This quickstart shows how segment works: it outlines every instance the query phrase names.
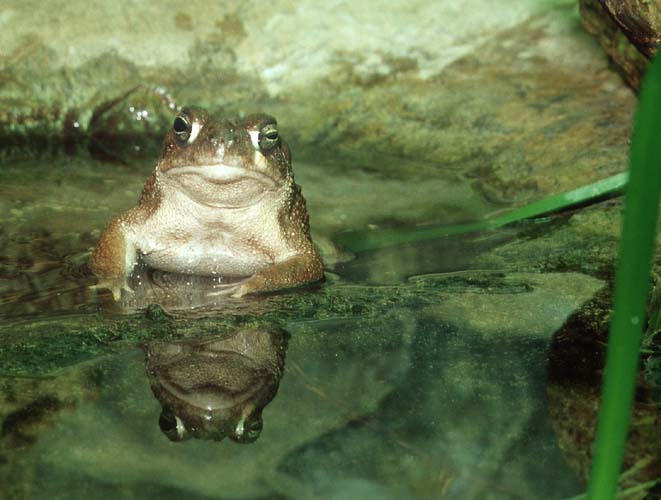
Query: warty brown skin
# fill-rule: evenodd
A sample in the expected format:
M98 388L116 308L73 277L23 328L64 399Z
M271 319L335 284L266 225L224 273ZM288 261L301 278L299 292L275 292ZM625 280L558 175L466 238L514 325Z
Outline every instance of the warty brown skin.
M159 424L161 431L173 441L180 441L191 438L220 440L226 437L241 443L249 443L257 439L262 427L262 411L276 395L280 380L283 376L288 334L281 330L243 329L225 337L221 335L208 338L192 338L171 342L150 342L143 346L146 356L147 373L152 391L161 404L162 410Z
M311 239L306 205L299 186L294 181L289 148L279 136L275 119L267 115L259 114L233 121L213 116L198 108L184 108L165 139L163 151L153 173L146 182L137 206L113 219L104 230L92 254L91 267L98 279L97 287L110 289L115 299L120 300L122 291L131 292L127 280L140 255L148 266L167 272L213 276L232 279L232 283L221 285L215 293L239 297L249 294L295 287L323 279L323 264Z

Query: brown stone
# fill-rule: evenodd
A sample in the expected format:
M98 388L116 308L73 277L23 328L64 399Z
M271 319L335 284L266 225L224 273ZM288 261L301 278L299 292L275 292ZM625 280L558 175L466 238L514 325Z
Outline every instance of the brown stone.
M629 0L579 0L580 10L585 29L596 37L606 52L618 68L626 82L633 88L638 90L649 59L655 55L657 47L661 41L661 1Z

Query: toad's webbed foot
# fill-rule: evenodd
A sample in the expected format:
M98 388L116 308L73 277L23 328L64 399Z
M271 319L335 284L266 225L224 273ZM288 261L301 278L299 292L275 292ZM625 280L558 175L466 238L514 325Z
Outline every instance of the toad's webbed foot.
M107 278L99 279L99 282L95 285L90 286L91 289L100 290L107 289L111 291L115 301L120 301L123 291L130 295L134 294L133 289L128 285L126 277L120 277L116 278Z
M295 256L281 262L276 263L259 271L252 276L237 283L226 285L219 293L235 298L240 298L251 294L275 291L285 289L293 288L315 282L323 279L323 264L316 254L306 254Z

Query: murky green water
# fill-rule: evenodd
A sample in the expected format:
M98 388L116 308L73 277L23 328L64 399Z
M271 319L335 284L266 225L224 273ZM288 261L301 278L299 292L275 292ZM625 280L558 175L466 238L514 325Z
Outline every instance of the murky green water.
M79 157L3 165L0 173L0 482L7 498L340 498L552 499L569 497L583 490L577 460L590 444L567 441L567 402L547 375L564 371L558 349L568 338L559 335L567 319L602 290L607 282L571 267L572 224L566 215L508 229L350 255L333 244L341 231L435 222L466 222L497 208L483 201L469 185L424 167L415 175L394 168L368 169L364 165L298 164L295 172L307 198L314 232L329 268L329 279L322 286L206 308L186 309L169 318L160 308L122 310L87 287L94 283L85 262L107 218L134 203L151 166L99 163ZM210 401L221 409L206 423L195 422L197 437L236 437L238 424L245 433L262 408L263 430L250 444L195 438L173 443L168 439L178 428L171 411L187 412ZM575 413L574 429L591 429L591 414ZM581 348L597 358L602 347L596 342ZM609 247L593 235L594 246Z

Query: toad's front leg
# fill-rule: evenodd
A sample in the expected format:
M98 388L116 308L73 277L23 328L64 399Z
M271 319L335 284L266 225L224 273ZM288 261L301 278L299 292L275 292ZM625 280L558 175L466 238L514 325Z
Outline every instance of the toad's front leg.
M322 280L324 276L323 271L323 263L315 250L308 253L293 256L285 260L272 265L259 271L249 278L239 284L231 293L231 297L241 297L248 294L272 291L291 288Z
M132 225L126 221L130 212L112 220L104 230L92 254L90 265L92 270L98 279L97 289L110 289L116 301L120 300L122 290L132 293L132 289L128 286L127 279L137 261L137 250L133 235L134 233Z

